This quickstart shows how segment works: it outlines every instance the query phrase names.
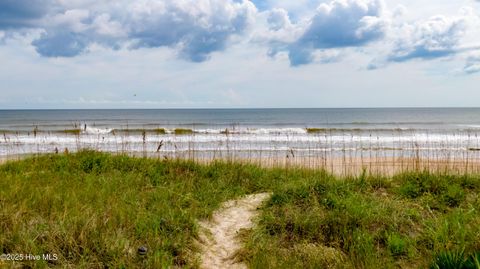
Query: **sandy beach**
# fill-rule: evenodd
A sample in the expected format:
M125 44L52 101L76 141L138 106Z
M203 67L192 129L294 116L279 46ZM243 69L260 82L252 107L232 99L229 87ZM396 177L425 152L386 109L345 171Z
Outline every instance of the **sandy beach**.
M427 171L437 173L447 172L450 173L480 173L480 159L476 158L464 159L455 158L445 159L436 158L378 157L353 157L347 156L343 158L339 157L326 158L314 157L294 157L274 158L270 157L260 158L196 158L188 157L165 158L164 156L152 154L148 155L136 153L110 153L113 155L127 155L137 157L144 157L163 160L190 160L200 164L209 164L216 161L258 165L267 168L292 168L323 169L337 176L356 176L362 173L389 176L408 171ZM32 156L31 154L26 154L0 158L0 164L10 161L19 160Z

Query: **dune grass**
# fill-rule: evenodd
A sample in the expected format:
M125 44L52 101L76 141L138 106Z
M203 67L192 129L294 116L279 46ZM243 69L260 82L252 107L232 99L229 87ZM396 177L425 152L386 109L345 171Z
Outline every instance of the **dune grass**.
M10 162L0 166L0 253L29 253L36 254L50 253L59 255L59 260L52 264L42 261L25 264L40 267L52 265L75 268L167 268L172 266L195 267L194 246L193 242L197 232L196 220L208 217L222 202L244 194L270 189L274 182L264 170L254 166L242 164L215 163L208 165L200 165L187 161L164 161L142 158L136 158L87 151L69 155L49 155L16 162ZM141 256L136 253L140 246L148 247L147 255Z
M248 241L246 250L243 255L253 268L434 268L479 268L480 248L480 177L471 175L454 176L446 175L436 175L424 172L409 172L389 178L361 176L356 178L338 180L329 175L319 178L312 177L293 180L274 193L265 208L258 227L247 236ZM452 262L461 266L451 266Z
M256 165L228 162L201 164L183 160L161 160L138 158L87 151L74 154L47 155L4 164L0 168L0 253L58 254L58 261L26 261L18 263L36 268L52 267L71 268L145 268L198 267L195 243L198 231L197 220L209 217L222 202L247 194L267 191L274 193L263 209L259 224L254 230L242 233L246 248L238 257L254 268L363 268L426 267L452 262L460 262L466 266L478 262L480 246L480 198L480 177L473 175L444 175L421 172L404 173L391 178L364 175L354 178L337 178L323 171L297 168L262 168ZM137 251L142 246L147 248L146 254Z

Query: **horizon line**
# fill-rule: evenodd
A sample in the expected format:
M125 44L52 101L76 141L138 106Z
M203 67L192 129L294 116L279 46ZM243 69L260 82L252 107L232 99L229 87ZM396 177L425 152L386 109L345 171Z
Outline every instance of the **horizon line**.
M460 109L476 109L480 108L480 106L413 106L375 106L369 107L365 106L363 107L229 107L231 108L223 107L216 107L212 108L206 107L190 108L186 107L174 108L176 107L166 108L0 108L0 111L26 111L43 110L47 111L60 110L257 110L280 109Z

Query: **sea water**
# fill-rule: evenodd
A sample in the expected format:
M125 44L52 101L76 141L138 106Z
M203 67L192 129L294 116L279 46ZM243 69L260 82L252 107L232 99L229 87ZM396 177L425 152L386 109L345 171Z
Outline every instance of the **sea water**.
M69 151L88 149L120 153L141 153L169 157L193 157L220 158L227 157L250 158L273 157L314 157L347 155L352 156L398 156L409 157L415 155L442 157L473 155L480 149L480 108L335 108L313 109L169 109L147 110L0 110L0 156Z

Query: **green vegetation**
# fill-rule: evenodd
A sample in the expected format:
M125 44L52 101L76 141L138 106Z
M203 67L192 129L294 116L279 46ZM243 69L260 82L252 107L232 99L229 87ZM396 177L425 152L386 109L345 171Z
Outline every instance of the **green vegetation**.
M480 195L480 177L471 175L453 176L416 172L400 174L392 178L370 177L363 175L357 178L336 179L328 175L321 177L309 177L293 180L274 193L265 208L258 227L248 237L247 247L243 255L253 268L394 268L398 267L421 268L480 268L480 267L450 267L452 261L470 266L477 266L480 249Z
M191 129L176 128L174 131L175 136L176 135L180 135L193 134L193 130Z
M480 251L475 254L466 257L466 256L463 250L458 251L442 252L437 254L432 263L430 267L432 269L450 268L467 269L476 269L480 268Z
M78 268L142 268L197 267L195 240L198 236L197 220L206 218L225 201L247 194L269 191L273 193L271 199L265 204L257 227L242 234L246 247L238 256L253 268L389 268L399 267L448 268L461 263L461 268L478 268L480 253L480 177L476 175L439 175L424 172L404 173L391 178L364 175L354 178L337 178L321 170L311 170L296 168L261 168L255 165L226 162L199 164L189 161L147 159L86 151L75 154L46 155L0 165L0 253L59 254L59 261L23 261L24 265L42 268L52 266ZM137 250L143 245L148 251L143 255Z
M270 189L274 181L266 171L251 165L227 163L215 163L208 165L200 165L187 161L166 161L143 158L133 158L86 151L77 154L49 155L0 165L0 253L31 253L35 254L50 253L59 255L59 260L55 264L62 267L83 268L167 268L172 266L193 267L196 263L193 255L195 248L193 242L197 234L196 220L208 217L224 201L246 194ZM139 256L136 250L141 246L147 246L147 255ZM49 266L45 261L26 263L38 267Z

